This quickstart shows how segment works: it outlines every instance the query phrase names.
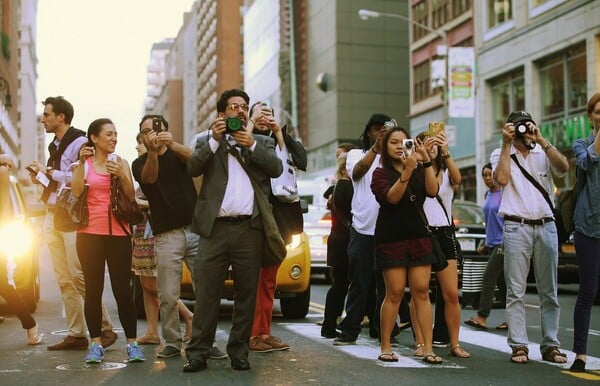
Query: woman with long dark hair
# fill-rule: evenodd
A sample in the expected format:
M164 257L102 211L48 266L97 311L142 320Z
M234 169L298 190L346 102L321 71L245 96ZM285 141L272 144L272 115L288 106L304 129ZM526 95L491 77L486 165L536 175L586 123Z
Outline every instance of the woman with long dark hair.
M83 193L85 185L89 185L87 200L89 215L88 224L78 230L76 243L77 251L81 264L85 282L85 295L84 312L92 344L86 359L89 364L102 362L104 355L101 339L102 295L104 284L105 267L107 264L113 293L117 304L119 317L127 339L128 362L139 362L145 360L141 350L136 341L137 323L134 302L129 287L132 257L132 250L130 224L120 222L111 211L111 180L114 176L119 180L123 194L133 201L135 196L130 167L127 161L114 154L117 138L116 128L110 119L102 118L94 121L90 124L87 134L89 141L79 152L79 165L75 168L71 185L73 194L78 197Z
M440 364L443 360L432 351L432 314L428 291L432 264L434 260L433 248L425 226L422 222L419 212L427 196L436 196L438 189L438 184L432 171L430 158L427 149L420 140L416 139L413 146L404 143L409 137L405 129L396 126L388 130L382 139L381 156L381 166L374 171L371 188L380 206L375 229L375 260L376 268L382 270L385 286L385 298L380 310L381 346L381 353L378 359L387 362L399 361L397 355L392 352L390 338L398 313L399 305L403 296L407 278L421 329L424 333L424 352L423 361L432 364Z

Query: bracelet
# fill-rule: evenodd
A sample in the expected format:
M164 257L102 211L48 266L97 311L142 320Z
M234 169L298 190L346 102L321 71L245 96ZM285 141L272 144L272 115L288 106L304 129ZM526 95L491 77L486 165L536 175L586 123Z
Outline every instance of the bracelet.
M542 147L543 151L546 152L552 148L554 147L549 141L546 146Z
M432 162L430 161L426 162L423 162L422 164L424 168L427 168L432 166Z
M379 154L379 153L375 151L373 147L371 147L370 150L374 152L372 153L378 154Z
M256 126L256 124L250 117L249 121L252 122L253 126Z
M399 181L400 183L404 183L409 181L410 179L410 177L404 180L403 181L401 177L400 176Z
M445 153L447 154L441 154L442 161L443 160L447 160L445 159L451 158L451 154L449 153Z

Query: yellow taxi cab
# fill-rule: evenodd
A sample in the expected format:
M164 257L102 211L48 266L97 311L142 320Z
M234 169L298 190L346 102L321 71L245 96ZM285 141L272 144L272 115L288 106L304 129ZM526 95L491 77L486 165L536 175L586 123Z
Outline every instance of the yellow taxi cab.
M0 253L2 262L7 264L8 277L9 283L14 285L18 293L25 302L30 312L34 312L40 297L39 256L39 249L41 238L41 228L34 223L33 217L45 215L45 208L41 205L32 205L27 211L19 182L13 175L7 175L3 173L0 177L0 203L2 207L0 211ZM0 303L4 303L2 297Z
M293 236L291 241L287 246L287 254L278 271L277 275L275 297L280 299L281 311L284 317L292 319L303 318L308 314L310 298L311 255L308 237L305 232ZM184 263L184 267L181 284L181 298L189 300L196 299L192 287L192 283L191 276ZM222 294L222 298L230 300L234 299L233 282L230 269Z

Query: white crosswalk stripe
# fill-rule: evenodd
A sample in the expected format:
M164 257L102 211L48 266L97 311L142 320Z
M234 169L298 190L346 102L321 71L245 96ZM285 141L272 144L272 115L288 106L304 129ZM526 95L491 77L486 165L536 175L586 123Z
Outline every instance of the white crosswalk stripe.
M333 340L320 337L320 327L312 323L280 323L281 326L287 329L321 344L332 347L357 358L369 360L378 365L385 367L436 368L466 368L471 359L449 358L444 351L444 364L434 365L425 363L420 358L412 356L414 349L411 347L401 346L392 350L398 354L399 362L381 362L376 359L380 353L378 341L361 336L357 340L356 345L338 346L332 346ZM461 326L460 337L459 341L487 349L506 353L508 361L511 351L506 341L506 336L490 332L477 330ZM562 352L566 353L568 360L566 364L557 364L543 361L539 349L538 343L529 342L529 360L538 362L567 370L574 359L575 354L571 351L561 348ZM600 358L587 355L586 368L591 369L600 369ZM441 353L443 349L434 349Z

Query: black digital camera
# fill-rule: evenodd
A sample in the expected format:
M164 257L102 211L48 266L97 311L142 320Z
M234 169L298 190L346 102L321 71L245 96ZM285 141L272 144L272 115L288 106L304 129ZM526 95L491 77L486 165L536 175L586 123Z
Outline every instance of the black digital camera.
M228 133L232 133L238 131L243 128L242 127L242 122L239 118L235 116L230 116L232 117L228 117L225 121L226 125L226 132Z
M525 122L521 122L517 123L514 125L515 129L515 133L517 137L522 137L526 134L529 133L533 133L527 125L527 121L523 121Z

